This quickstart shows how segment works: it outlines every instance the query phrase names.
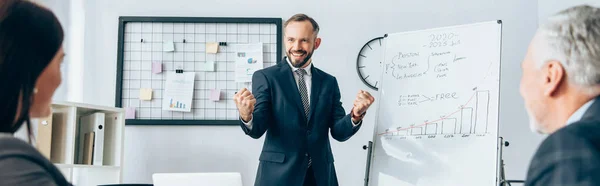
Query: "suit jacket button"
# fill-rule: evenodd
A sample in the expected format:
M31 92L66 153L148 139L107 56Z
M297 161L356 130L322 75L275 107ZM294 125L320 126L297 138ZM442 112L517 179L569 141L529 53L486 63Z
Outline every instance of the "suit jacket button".
M307 135L310 135L311 133L311 131L309 129L307 132Z
M308 153L305 153L305 156L308 157Z

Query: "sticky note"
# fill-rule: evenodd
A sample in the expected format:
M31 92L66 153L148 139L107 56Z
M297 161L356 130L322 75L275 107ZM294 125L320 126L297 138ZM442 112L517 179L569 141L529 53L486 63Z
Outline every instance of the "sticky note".
M173 41L164 41L163 44L163 51L167 52L171 52L175 51L175 45Z
M127 107L129 108L126 108L125 119L135 119L135 115L136 111L135 108L131 107Z
M218 52L219 44L220 43L214 42L207 42L206 45L206 53L213 53L213 54Z
M162 63L158 62L153 62L152 65L152 72L156 74L161 73L162 71Z
M201 67L201 70L204 71L211 71L211 72L215 71L215 62L213 61L207 61L203 63Z
M219 101L220 99L221 90L219 89L211 89L210 92L210 97L209 99L213 101Z
M148 88L141 88L140 91L140 100L151 100L152 98L152 89Z

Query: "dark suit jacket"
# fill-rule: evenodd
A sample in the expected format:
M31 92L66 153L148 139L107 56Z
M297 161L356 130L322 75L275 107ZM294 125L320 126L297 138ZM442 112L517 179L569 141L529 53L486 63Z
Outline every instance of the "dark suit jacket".
M525 186L596 186L600 185L600 98L596 98L595 102L591 105L580 120L560 129L546 138L543 142L534 156L529 169Z
M358 131L361 125L353 127L350 115L345 112L340 101L340 92L336 78L312 66L312 85L310 99L310 109L308 121L305 116L299 92L291 68L285 59L274 66L254 72L252 79L252 93L256 99L253 115L251 131L240 121L243 131L252 138L259 139L266 131L266 136L260 157L260 161L255 182L256 186L301 186L304 181L308 165L308 156L312 157L312 167L315 174L316 181L319 186L331 186L338 185L334 163L334 159L331 151L329 133L335 139L341 142L346 141Z

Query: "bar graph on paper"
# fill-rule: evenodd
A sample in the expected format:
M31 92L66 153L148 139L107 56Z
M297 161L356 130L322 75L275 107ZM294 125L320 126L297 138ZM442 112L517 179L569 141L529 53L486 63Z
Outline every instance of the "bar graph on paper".
M490 92L487 90L474 90L472 95L466 103L461 105L455 110L437 119L428 119L419 124L411 124L394 128L389 128L377 135L384 136L408 136L431 135L451 135L455 134L464 135L482 135L489 134L490 126L489 116L490 108Z
M175 108L182 109L186 109L186 104L182 103L178 101L173 101L173 99L170 99L170 103L169 108Z

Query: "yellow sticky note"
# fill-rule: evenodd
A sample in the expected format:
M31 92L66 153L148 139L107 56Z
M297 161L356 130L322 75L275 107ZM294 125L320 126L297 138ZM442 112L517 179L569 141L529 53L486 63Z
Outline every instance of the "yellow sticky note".
M143 88L141 89L140 90L140 100L151 100L152 98L152 89L147 88Z
M207 42L206 45L206 53L213 53L213 54L218 52L219 44L220 43L214 42Z

